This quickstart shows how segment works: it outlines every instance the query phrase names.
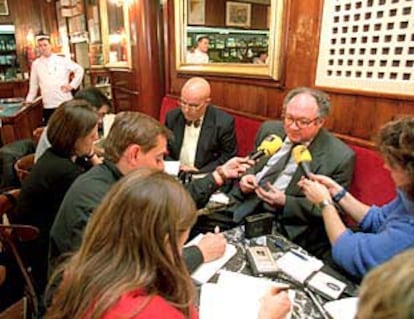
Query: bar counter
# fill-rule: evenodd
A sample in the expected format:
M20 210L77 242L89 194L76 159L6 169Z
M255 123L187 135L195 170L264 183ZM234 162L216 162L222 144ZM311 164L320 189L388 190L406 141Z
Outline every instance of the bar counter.
M23 105L24 98L19 97L17 98L0 98L0 121L1 127L0 129L2 144L7 144L22 139L32 138L33 130L42 125L42 113L43 107L41 98L37 98L34 102L28 105Z

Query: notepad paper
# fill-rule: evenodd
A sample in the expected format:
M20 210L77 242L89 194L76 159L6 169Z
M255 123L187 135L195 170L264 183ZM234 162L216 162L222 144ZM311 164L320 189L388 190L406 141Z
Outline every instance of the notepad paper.
M178 176L179 171L180 167L180 162L178 161L164 161L164 172L168 174L168 175L177 176Z
M267 279L259 278L237 273L226 271L220 271L219 281L215 284L207 283L202 286L200 298L200 319L218 319L227 318L248 319L257 318L260 306L260 300L269 290L273 286L281 285L286 286L285 284L275 283ZM294 301L295 294L294 290L289 290L288 294L292 304ZM285 317L290 318L291 312Z
M205 283L220 269L236 254L237 250L235 246L231 244L227 244L224 255L220 258L210 262L206 262L201 265L196 271L192 273L191 277L198 283ZM204 235L203 234L199 234L190 241L186 246L196 245L200 241Z
M358 298L354 297L350 298L345 298L325 303L324 307L331 317L337 319L352 319L356 318L357 310Z
M209 201L217 203L222 203L220 204L228 205L230 201L229 197L225 194L221 192L217 192L213 194L212 194L209 200Z
M323 267L323 262L320 260L311 256L300 257L302 254L299 255L289 251L283 255L283 256L276 260L277 265L281 271L301 283L305 283L305 280L309 278L311 274L319 270Z

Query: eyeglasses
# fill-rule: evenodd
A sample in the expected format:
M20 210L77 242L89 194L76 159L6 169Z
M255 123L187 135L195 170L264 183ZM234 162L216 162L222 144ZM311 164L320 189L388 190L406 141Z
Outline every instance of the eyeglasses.
M295 123L297 127L301 129L309 127L312 123L314 123L320 119L321 118L317 117L311 120L309 119L304 118L300 118L296 119L290 116L284 116L283 118L284 124L290 126L294 123Z
M205 102L204 101L198 104L190 103L186 102L181 99L178 101L178 105L182 108L187 107L194 110L199 108L204 105Z

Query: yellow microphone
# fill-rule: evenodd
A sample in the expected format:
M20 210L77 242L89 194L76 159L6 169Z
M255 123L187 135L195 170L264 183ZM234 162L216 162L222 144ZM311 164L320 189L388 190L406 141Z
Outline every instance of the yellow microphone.
M267 136L258 147L256 151L250 155L250 159L254 160L254 161L265 155L270 156L271 156L278 151L281 147L283 143L282 139L278 136L274 134Z
M292 154L296 163L302 168L307 178L310 178L311 171L310 168L310 162L312 161L312 157L307 147L303 145L296 145L292 150Z

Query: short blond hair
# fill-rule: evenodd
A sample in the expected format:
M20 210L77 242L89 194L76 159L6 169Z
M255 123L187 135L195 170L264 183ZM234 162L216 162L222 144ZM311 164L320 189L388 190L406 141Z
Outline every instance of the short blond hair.
M393 257L390 261L389 261L371 271L364 279L361 285L359 296L358 312L357 319L387 319L391 318L400 319L414 319L414 248Z

